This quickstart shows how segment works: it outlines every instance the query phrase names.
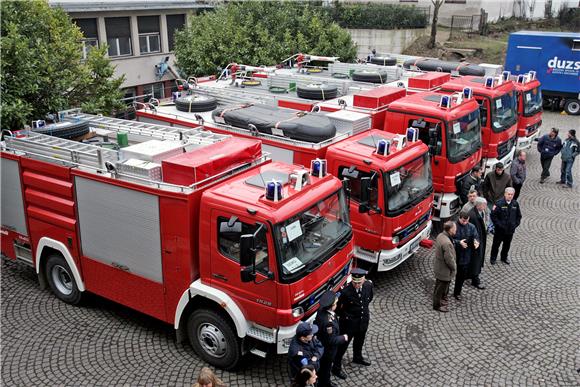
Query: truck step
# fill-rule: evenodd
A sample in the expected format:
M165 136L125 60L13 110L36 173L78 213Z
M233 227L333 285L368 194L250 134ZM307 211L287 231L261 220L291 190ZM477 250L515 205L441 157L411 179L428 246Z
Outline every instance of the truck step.
M19 262L31 267L35 267L34 266L32 258L32 254L30 248L14 243L14 248L16 259Z
M250 348L250 353L251 353L262 358L266 358L267 354L267 353L263 351L256 348L252 348L251 350Z

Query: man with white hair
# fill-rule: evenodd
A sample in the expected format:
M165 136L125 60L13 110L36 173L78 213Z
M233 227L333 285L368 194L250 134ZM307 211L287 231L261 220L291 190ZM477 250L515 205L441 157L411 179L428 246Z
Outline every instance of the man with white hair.
M474 207L468 212L469 220L475 227L479 236L480 244L470 262L469 270L471 281L471 285L481 290L485 289L485 287L482 283L479 277L483 266L486 252L487 228L489 221L487 213L487 202L485 198L477 197L474 203Z
M501 257L502 262L509 265L510 261L508 255L512 239L516 229L520 224L522 216L519 204L514 198L515 189L511 187L505 188L504 198L498 200L494 208L491 213L491 219L494 225L495 230L490 257L491 265L495 264L500 246L502 244Z

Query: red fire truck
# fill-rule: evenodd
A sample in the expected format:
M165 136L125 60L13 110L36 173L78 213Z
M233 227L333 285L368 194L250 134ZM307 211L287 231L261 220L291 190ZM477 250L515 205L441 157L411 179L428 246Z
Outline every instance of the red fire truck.
M390 93L378 94L362 92L354 95L354 107L323 113L306 113L288 109L277 108L263 112L257 109L263 105L278 105L300 107L300 103L314 104L320 101L299 100L287 95L266 100L268 95L257 91L223 86L214 82L210 85L193 89L202 109L206 109L205 96L216 99L217 110L193 113L177 105L143 106L137 112L137 120L144 122L167 124L176 127L203 127L213 132L247 138L261 139L264 148L276 160L309 166L315 159L326 159L330 173L341 178L348 177L352 186L351 214L355 235L355 256L361 260L375 265L379 271L391 270L417 251L420 242L428 237L431 229L430 204L433 200L431 185L431 170L429 166L428 149L423 143L410 141L391 154L377 156L373 146L359 144L365 137L393 142L395 137L380 131L369 131L373 117L381 114L384 121L384 100L392 101ZM336 130L336 134L321 141L307 139L315 134L311 127L302 140L287 137L281 125L272 130L257 130L256 126L265 122L273 115L282 113L289 116L274 121L299 125L301 120L311 117L328 121ZM360 187L362 178L373 178L368 192L373 194L368 204L361 206L361 194ZM238 117L234 121L238 123L232 126L226 122L218 122L218 116L225 114L224 119L235 113ZM390 185L388 178L392 174L401 176L401 184ZM257 92L260 96L252 106L244 107L243 103L252 101ZM239 102L231 107L232 100ZM347 174L346 169L352 169L351 174ZM400 94L404 90L394 89Z
M232 137L194 129L171 128L69 112L60 115L59 132L68 125L75 130L86 123L90 129L82 142L49 136L57 126L44 126L32 131L22 131L6 138L1 150L2 190L2 255L34 266L42 287L48 286L60 300L77 305L86 291L94 293L173 325L179 339L188 337L196 353L207 362L218 367L232 369L247 351L264 357L269 347L276 353L285 353L299 321L312 319L322 293L328 289L338 289L345 283L351 266L353 247L346 194L341 181L319 169L313 174L299 166L270 161L262 153L259 141Z
M517 140L516 149L521 150L526 149L531 147L534 140L539 136L540 128L542 123L543 101L542 94L540 88L540 82L537 80L534 71L529 73L519 75L514 78L518 99L518 119Z
M459 211L460 207L459 197L456 192L459 185L473 167L481 161L481 130L479 114L479 106L476 101L471 95L471 90L467 88L462 93L424 92L410 95L392 102L387 110L385 121L385 131L395 133L405 133L409 127L419 129L419 139L429 146L433 171L434 202L433 219L443 221L450 218Z

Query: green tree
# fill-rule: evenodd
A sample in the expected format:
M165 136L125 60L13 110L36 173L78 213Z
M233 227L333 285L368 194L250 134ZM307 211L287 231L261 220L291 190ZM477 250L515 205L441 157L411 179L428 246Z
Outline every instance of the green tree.
M209 12L193 17L187 28L177 33L175 52L178 66L185 75L202 75L215 74L218 67L222 68L232 62L251 65L273 65L292 55L300 52L318 55L339 56L343 62L356 58L356 47L347 31L331 21L327 13L307 3L284 1L245 1L238 3L232 3L218 8L213 12Z
M116 108L122 108L120 87L124 78L113 78L114 69L106 55L106 47L91 49L86 60L82 60L82 33L63 10L49 8L47 1L1 1L1 25L0 44L2 55L0 66L1 108L1 124L3 129L19 129L32 120L42 118L48 113L73 107L81 107L87 112L109 114Z

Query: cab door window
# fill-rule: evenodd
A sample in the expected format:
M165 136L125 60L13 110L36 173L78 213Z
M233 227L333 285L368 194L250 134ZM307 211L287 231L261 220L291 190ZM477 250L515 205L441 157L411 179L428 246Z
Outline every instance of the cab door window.
M257 230L259 226L246 223L239 220L234 216L230 218L220 217L217 218L218 226L218 244L220 253L224 256L238 263L240 262L240 240L242 235L249 234L254 234ZM261 231L257 236L255 243L256 253L256 270L266 274L269 271L267 233Z
M424 144L429 145L431 140L429 136L430 129L437 129L437 145L435 155L441 155L441 146L439 146L441 139L441 123L427 121L422 118L411 118L408 122L408 127L419 129L419 138Z
M361 198L361 179L365 177L371 178L370 206L377 206L378 196L378 173L373 171L367 172L360 171L352 166L348 167L342 165L339 169L339 178L343 179L345 178L349 179L351 194L351 199L359 203Z

